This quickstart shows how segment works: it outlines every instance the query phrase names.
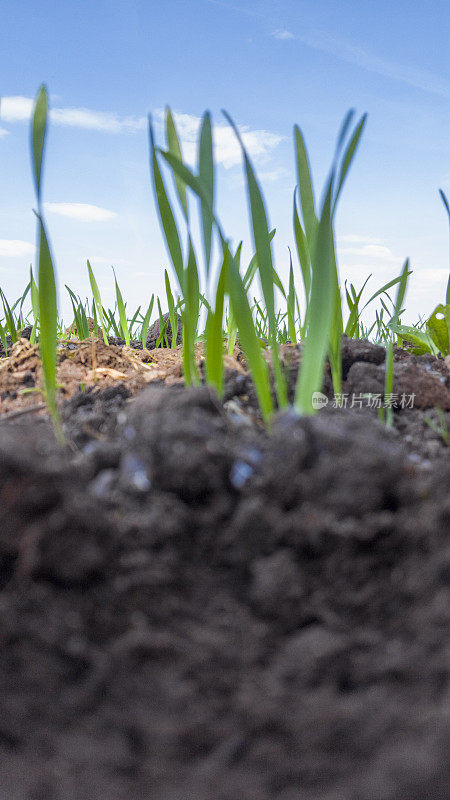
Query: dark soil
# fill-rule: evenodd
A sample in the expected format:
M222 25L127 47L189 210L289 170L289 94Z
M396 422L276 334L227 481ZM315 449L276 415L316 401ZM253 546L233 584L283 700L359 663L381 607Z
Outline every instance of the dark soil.
M440 422L433 402L439 396L444 408L450 386L445 364L417 358L397 352L395 392L413 388L422 399L416 408L395 410L392 431L379 424L375 408L333 409L329 382L323 386L331 401L315 417L302 419L292 411L277 414L270 434L260 425L250 378L238 367L228 370L224 404L206 386L195 390L155 381L132 398L130 385L117 383L103 390L89 387L75 395L62 408L68 448L60 449L44 416L0 422L0 799L16 800L448 800L446 762L448 727L448 610L450 503L450 450L424 419ZM367 343L343 343L344 391L375 392L383 368L380 350ZM288 347L283 356L294 381L299 350Z

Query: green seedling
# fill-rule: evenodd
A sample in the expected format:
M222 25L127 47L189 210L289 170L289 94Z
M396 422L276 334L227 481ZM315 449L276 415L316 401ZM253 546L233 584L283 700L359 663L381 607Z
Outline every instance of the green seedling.
M13 313L9 305L5 295L2 289L0 287L0 293L2 301L5 317L6 324L5 327L7 332L11 337L13 345L18 339L18 332L14 318Z
M115 282L116 300L119 315L121 336L119 337L125 340L127 346L131 345L130 344L130 332L129 332L125 306L121 292L118 284L116 275L114 268L113 270Z
M279 357L276 330L274 286L274 270L272 258L270 233L263 196L252 164L239 131L229 115L225 113L226 118L234 131L240 145L244 162L247 184L247 192L255 252L258 264L258 271L268 317L268 337L272 360L278 404L280 408L287 406L287 388Z
M241 346L246 356L253 379L263 418L268 421L273 411L267 364L261 353L260 343L256 333L251 310L241 276L239 272L239 266L230 250L230 246L212 209L210 209L219 238L224 260L228 250L228 277L226 291L229 297L232 314L235 318ZM171 154L161 152L166 161L192 191L205 203L209 203L208 194L198 177L184 164ZM173 235L173 228L168 224L166 218L166 224L163 228L169 230L169 235ZM170 249L176 253L177 249L172 238L172 244Z
M146 350L147 342L147 338L150 319L153 311L154 301L154 295L153 293L147 310L147 311L143 320L141 332L141 336L142 348Z
M30 292L32 309L33 319L33 323L32 330L30 336L30 341L33 345L36 341L37 335L37 328L39 321L39 295L38 288L35 281L33 274L32 268L30 265Z
M47 126L47 93L44 85L39 92L34 105L32 123L32 152L33 170L37 202L38 238L38 279L39 319L40 329L39 342L43 373L46 404L54 424L56 434L60 442L64 443L64 439L57 406L56 393L56 364L57 326L58 322L55 273L50 248L43 217L42 202L42 168Z
M103 306L101 300L100 292L89 260L87 260L87 264L89 279L98 317L101 323L102 334L105 345L109 345L107 336L106 327L107 323L105 317Z
M297 343L297 336L295 316L296 313L297 297L295 288L293 267L291 251L289 250L290 261L289 282L289 291L286 299L287 305L288 332L290 341L293 345ZM299 324L301 328L301 321L299 318Z
M88 339L90 334L88 321L86 315L84 307L80 299L76 297L70 288L66 284L66 288L69 294L72 306L74 318L74 323L77 331L77 335L80 340Z
M169 276L167 270L165 270L165 283L167 302L168 306L171 331L171 339L170 346L172 349L176 347L177 343L178 325L178 317L175 308L175 303L172 291L171 289Z
M401 325L394 322L390 325L391 329L406 343L413 346L410 347L411 352L417 355L421 355L427 353L436 356L440 354L444 357L450 354L450 304L444 305L441 304L436 307L428 319L425 324L425 330L421 330L416 327Z
M408 278L410 274L409 265L409 259L407 259L402 269L398 286L396 300L394 306L394 312L389 325L393 330L398 323L402 308L407 286ZM385 361L385 376L384 397L392 395L394 378L393 351L394 344L391 337L387 345ZM379 416L380 420L385 421L387 426L391 427L393 423L393 410L391 406L387 408L381 407L379 410Z

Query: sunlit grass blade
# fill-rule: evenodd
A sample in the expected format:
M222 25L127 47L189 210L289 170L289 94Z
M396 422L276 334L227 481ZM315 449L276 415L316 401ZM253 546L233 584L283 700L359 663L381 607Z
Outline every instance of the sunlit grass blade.
M315 208L314 194L309 161L303 135L297 124L294 128L295 151L296 157L297 179L300 195L301 205L306 237L310 252L312 251L314 245L318 223Z
M400 275L386 283L373 294L361 309L361 314L369 304L378 297L387 292L391 288L399 283L402 279L402 275ZM409 276L412 272L410 270Z
M337 183L337 187L333 204L333 215L335 210L339 197L354 156L367 120L367 114L364 114L361 118L356 127L347 148L343 158Z
M283 298L286 299L286 293L284 287L280 278L274 266L272 276L273 284L280 292Z
M122 337L125 341L127 346L130 346L130 336L129 332L127 319L125 306L122 294L118 284L116 275L114 269L113 270L115 282L116 299L122 333Z
M352 122L354 118L355 113L355 109L350 109L346 114L342 123L341 128L338 134L336 147L335 154L335 160L338 158L341 151L349 129Z
M164 320L164 316L163 314L159 297L157 297L158 317L158 329L159 333L156 341L155 348L157 349L160 347L169 347L169 344L167 335L167 331L169 323L168 319Z
M153 293L147 310L142 324L141 335L142 348L146 350L147 344L147 338L149 325L151 316L153 311L154 301L154 295Z
M24 326L24 322L23 307L28 294L30 292L31 284L29 281L21 297L17 300L15 305L12 310L14 311L15 306L19 303L19 309L17 322L16 326L21 332Z
M165 117L166 131L166 136L168 151L172 153L182 162L182 153L179 139L171 110L167 105ZM185 218L188 219L188 207L186 187L183 181L174 172L174 180L176 189Z
M212 309L210 304L204 294L200 293L199 298L201 305L203 305L205 309L206 309L208 313L212 313Z
M176 348L178 331L178 319L175 310L175 304L173 295L170 284L169 276L167 270L165 270L165 285L171 331L171 342L169 343L171 348Z
M273 412L273 407L269 381L267 364L262 355L260 343L256 333L251 311L236 261L230 252L229 263L227 292L230 298L231 311L239 331L239 338L242 349L246 355L255 385L255 389L264 419L268 420ZM208 203L208 198L199 179L183 164L170 153L162 153L163 157L197 195ZM228 246L219 224L215 219L221 242L223 254Z
M31 302L33 318L33 323L32 330L30 336L30 341L33 345L36 342L37 328L39 317L39 299L38 288L36 284L31 265L30 267L30 290Z
M409 259L407 259L402 269L398 286L396 300L394 306L394 312L389 324L391 326L395 326L399 324L399 317L402 308L407 286L408 277L410 273L409 268ZM385 401L388 396L392 394L394 377L393 350L394 345L391 337L387 345L385 361L385 378L384 393ZM392 426L393 420L393 410L390 404L387 408L381 407L379 410L379 418L386 421L388 427Z
M341 350L342 336L344 330L342 308L342 300L340 290L335 246L333 230L333 217L332 215L331 226L331 240L332 278L334 287L333 298L333 307L330 333L328 354L332 376L333 386L335 394L340 394L342 390L342 367Z
M233 311L231 304L229 304L228 311L227 338L227 351L229 355L233 354L236 342L237 330L237 326ZM238 270L239 271L241 259L242 247L242 240L238 246L234 256L234 260Z
M195 360L195 345L199 313L200 298L198 268L193 244L189 236L189 247L188 260L185 272L184 293L184 297L186 305L183 311L183 363L185 372L185 376L188 375L188 382L198 386L199 378Z
M265 421L269 421L273 411L273 406L269 380L268 367L261 351L261 346L257 336L249 303L238 268L233 256L229 253L227 289L238 328L240 345L245 354L252 376L262 415ZM224 255L228 245L222 238L222 246Z
M180 239L176 222L168 197L157 158L157 152L155 146L153 130L150 115L149 118L150 162L154 190L161 226L164 234L167 247L180 287L183 285L183 259ZM169 157L180 163L180 159L168 152L165 156L169 161Z
M2 289L0 289L0 293L2 300L5 317L6 324L6 328L10 335L13 343L17 341L18 337L18 333L16 327L13 314L9 305L6 297Z
M113 331L115 337L120 339L124 337L121 336L121 329L120 325L118 325L116 321L114 312L109 308L106 312L103 308L104 317L107 319L109 328Z
M225 252L221 268L217 285L214 311L208 314L206 329L206 355L205 362L207 379L210 384L214 386L220 398L223 393L224 376L223 361L223 323L224 299L228 276L229 252L228 247Z
M295 407L301 413L309 414L314 412L312 394L322 390L325 359L331 328L334 294L332 239L331 200L333 181L333 174L329 179L327 191L317 231L317 236L313 256L313 264L307 340L303 347L301 364L296 388Z
M168 347L167 330L169 324L169 320L167 318L164 322L160 320L159 334L155 344L155 348L157 349L161 347Z
M295 317L296 295L294 279L294 274L291 253L289 249L290 260L289 283L289 289L287 299L288 330L290 339L292 344L297 344L297 336L295 324Z
M39 228L38 265L39 320L40 324L39 345L42 362L46 403L55 425L55 429L59 440L63 440L56 400L57 328L57 308L56 289L54 268L45 228L42 218L38 215Z
M205 112L202 121L199 144L198 161L198 176L208 198L208 202L201 201L201 221L203 237L206 272L207 277L209 274L211 255L212 234L213 222L213 215L212 211L214 202L214 170L211 120L209 112Z
M56 364L57 328L58 322L55 273L42 213L41 194L41 183L43 160L47 126L47 94L45 86L41 86L34 105L31 130L32 134L31 145L34 181L38 205L38 211L36 215L38 220L38 281L39 315L40 329L39 342L44 382L44 389L47 406L53 421L56 434L60 442L64 440L58 412L56 396Z
M133 338L134 330L135 325L136 325L138 320L138 316L140 315L141 306L139 306L130 321L128 327L130 338L131 339Z
M258 255L254 254L248 266L243 278L243 283L246 290L248 292L255 277L258 271L258 261L257 256ZM275 235L276 231L274 228L269 235L270 241L272 241ZM274 269L274 281L276 277L280 281L277 274Z
M89 328L83 306L82 304L74 294L70 288L66 284L66 288L69 294L72 306L74 318L74 324L76 328L77 336L81 340L89 338ZM73 334L73 325L71 331Z
M42 85L37 96L34 107L32 123L32 140L33 174L37 199L39 209L41 202L41 175L46 135L47 121L47 111L48 107L46 86Z
M268 316L269 332L268 330L278 403L281 409L287 405L287 392L286 383L279 359L276 332L274 297L274 270L272 258L270 234L263 197L252 165L241 136L236 126L230 116L224 111L225 117L233 129L240 144L243 155L247 182L247 190L250 209L251 223L254 245L258 264L260 280Z
M305 233L301 224L298 212L296 198L296 191L294 191L293 204L293 223L297 254L301 269L307 308L308 308L311 286L311 262L308 244ZM306 310L305 321L306 326L307 311Z
M105 345L109 345L108 341L104 323L103 307L100 293L92 268L89 260L87 260L87 264L89 279L93 296L93 298L97 308L98 316L101 322L102 333ZM96 335L95 331L93 335Z

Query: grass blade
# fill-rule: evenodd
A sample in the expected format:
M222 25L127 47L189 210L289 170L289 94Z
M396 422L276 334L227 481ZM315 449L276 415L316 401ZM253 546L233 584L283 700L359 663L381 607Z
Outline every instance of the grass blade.
M167 193L157 159L157 152L155 147L153 131L150 115L149 117L149 134L151 158L151 171L155 196L161 225L164 235L167 247L180 287L183 287L183 257L177 225ZM165 154L166 160L173 159L179 164L179 159L171 153Z
M307 340L303 348L301 364L296 390L295 405L297 411L307 414L314 413L312 398L313 392L320 392L322 388L325 359L330 332L332 317L334 294L332 243L331 198L333 183L333 174L329 180L328 187L317 232L317 239L314 251Z
M173 350L177 345L178 323L177 315L175 311L175 305L173 295L167 270L165 270L165 282L166 294L168 305L170 324L172 333L171 338L170 346Z
M206 357L205 361L207 378L208 382L214 386L219 396L222 397L224 384L223 353L223 316L225 292L228 276L229 252L226 248L219 276L216 293L214 312L209 312L206 329Z
M209 112L206 112L203 117L200 135L198 159L198 176L201 183L208 198L208 202L201 200L201 221L203 237L206 272L207 277L209 274L211 255L211 250L213 219L214 181L214 171L211 120Z
M314 245L318 221L316 215L313 187L309 161L303 135L297 124L294 128L295 151L296 157L297 180L300 193L301 205L306 237L310 251L311 251Z
M105 328L103 308L99 289L92 269L89 260L87 260L87 265L90 283L94 301L97 308L98 315L100 319L101 323L103 339L105 344L108 345L108 341Z
M0 289L0 293L2 300L5 315L6 329L9 333L11 337L13 344L17 341L18 338L17 331L12 312L5 295L2 289Z
M287 305L288 325L289 337L293 345L297 343L297 337L295 325L295 309L296 297L293 268L291 251L289 250L290 259L289 288L287 299Z
M262 415L265 421L269 421L273 411L273 406L269 380L268 367L262 354L259 340L257 336L249 303L236 262L231 253L229 253L229 258L227 288L239 332L239 340L246 357L252 376ZM222 238L222 246L224 254L228 248L228 244Z
M244 159L247 182L247 189L252 227L253 238L259 270L260 279L268 316L269 332L269 342L271 349L278 403L281 409L287 405L287 391L285 378L282 371L277 347L274 296L274 270L271 249L271 243L264 201L254 170L239 132L236 126L229 115L224 111L225 117L233 129L240 144Z
M344 184L348 171L350 167L367 120L367 114L364 114L356 127L348 146L342 161L333 207L333 214L334 214L338 199Z
M410 273L409 268L409 259L407 259L401 271L396 300L394 306L394 312L389 324L389 327L399 325L399 320L400 312L402 308L407 286L408 277ZM393 357L393 342L391 337L387 345L385 361L385 376L384 397L388 396L392 394L394 376ZM382 420L386 419L386 423L388 427L392 426L393 420L393 410L390 406L386 409L382 407L379 410L379 418Z
M34 322L30 336L30 341L33 345L36 340L36 334L39 316L39 299L38 288L35 281L33 274L32 268L30 265L30 292L32 309L33 317Z
M293 219L294 233L298 257L301 269L307 306L308 306L311 288L311 261L307 238L301 224L297 208L296 198L296 194L294 191L293 206Z
M185 307L183 311L183 363L190 383L197 385L200 383L195 360L195 343L198 323L200 298L198 269L194 248L191 239L189 235L189 252L187 265L185 273L184 293L185 303Z
M146 313L143 322L141 332L141 336L142 348L146 350L147 342L147 337L150 319L153 311L154 301L154 295L153 293Z
M39 228L38 263L38 282L40 333L39 342L42 364L46 402L57 432L58 437L62 442L62 437L56 399L56 368L57 360L56 356L57 338L57 307L55 273L47 236L42 218L38 215Z
M127 346L130 346L130 336L127 319L125 306L123 300L122 294L119 287L114 269L113 270L115 281L116 300L122 332L122 337L125 341Z
M167 105L166 110L166 136L168 151L172 153L182 162L182 154L180 142L170 108ZM183 181L174 172L174 180L176 189L185 218L188 220L188 208L186 187Z
M47 121L47 109L48 107L46 86L42 85L37 96L34 107L32 123L32 144L33 172L36 194L39 208L41 203L41 175L46 135Z

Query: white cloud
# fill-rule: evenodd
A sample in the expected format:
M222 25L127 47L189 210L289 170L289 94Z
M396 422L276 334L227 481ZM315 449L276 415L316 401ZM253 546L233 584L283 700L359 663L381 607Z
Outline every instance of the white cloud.
M147 121L145 117L121 117L115 113L68 107L68 108L50 108L50 119L56 125L115 134L146 130ZM214 125L213 134L216 160L228 169L242 162L240 148L234 133L228 125L220 123ZM264 161L270 153L285 137L265 130L251 129L247 126L239 126L243 140L250 154L255 160ZM201 121L200 117L177 111L174 115L178 131L183 144L183 155L188 163L194 164L196 160L198 131ZM1 98L0 118L10 123L30 121L33 107L33 99L22 96L10 96ZM164 111L159 109L154 113L161 132L164 118Z
M398 260L389 248L383 245L377 244L367 244L360 247L347 247L339 248L339 253L346 256L348 255L362 257L367 257L375 260L393 262Z
M2 138L8 135L9 133L10 132L5 129L0 127L0 138Z
M0 257L25 257L34 255L35 251L35 245L27 241L19 240L0 239Z
M277 29L279 30L275 30L272 34L273 38L280 40L292 40L296 39L296 38L292 32L287 29Z
M413 271L411 278L415 282L419 283L428 287L431 283L437 285L441 284L445 287L447 281L449 276L449 270L446 268L426 268L422 269L418 269Z
M65 202L61 203L47 202L45 205L46 210L52 213L62 216L67 217L83 222L104 222L109 221L117 217L117 213L94 205L81 203L71 203Z
M118 114L81 108L56 108L50 108L50 118L53 123L61 126L112 133L133 132L146 129L146 117L120 117ZM1 98L0 117L5 121L11 123L29 121L32 115L33 99L22 96L9 96Z
M117 114L97 111L81 108L55 108L50 113L50 117L54 123L63 126L79 128L89 130L93 130L110 133L133 132L140 130L144 130L146 126L146 118L141 118L125 117L121 119Z
M240 146L234 133L229 125L222 123L214 124L213 131L214 155L216 163L220 163L227 169L242 163L242 156ZM238 126L244 143L251 157L256 161L262 162L266 161L271 151L283 141L285 137L265 130L251 129L247 126ZM190 165L196 163L197 141L201 119L197 116L180 112L173 112L175 123L182 143L183 157ZM164 117L164 110L158 109L154 114L161 128Z
M9 97L2 97L0 101L0 117L7 122L16 122L28 120L32 115L33 102L31 98L20 96L11 96Z

